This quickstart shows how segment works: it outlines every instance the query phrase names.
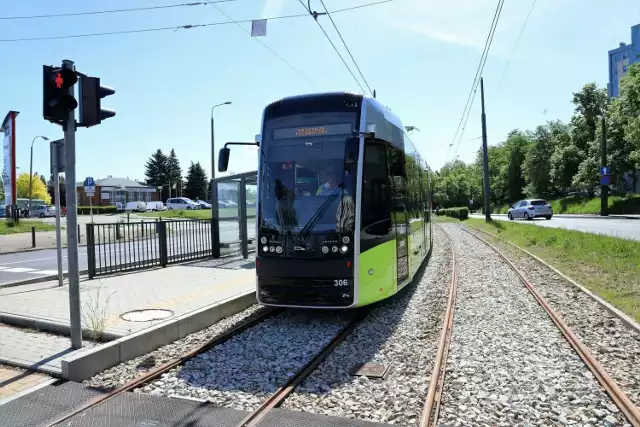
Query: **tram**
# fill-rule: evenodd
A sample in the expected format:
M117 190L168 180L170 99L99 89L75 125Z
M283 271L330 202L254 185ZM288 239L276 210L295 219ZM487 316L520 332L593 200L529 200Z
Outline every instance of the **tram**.
M426 162L412 144L399 118L375 98L351 93L338 92L295 96L278 100L264 108L259 145L256 272L257 278L257 300L264 305L290 307L345 309L367 305L393 296L410 282L432 249L432 228L430 188ZM227 169L230 151L226 146L220 152L218 169L223 172Z

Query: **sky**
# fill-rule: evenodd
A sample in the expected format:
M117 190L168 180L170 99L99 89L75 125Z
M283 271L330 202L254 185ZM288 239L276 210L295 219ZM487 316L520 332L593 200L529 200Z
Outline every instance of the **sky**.
M55 140L64 137L61 128L42 119L42 65L59 65L63 59L73 60L78 71L101 78L102 84L116 88L115 95L103 99L103 107L114 109L118 115L93 128L77 130L76 141L78 181L89 175L97 179L112 176L143 180L146 160L159 148L166 152L174 148L185 173L191 161L200 163L211 174L210 121L211 106L228 101L233 104L215 108L216 151L227 141L253 141L260 130L263 109L269 103L286 96L312 92L343 91L362 92L311 16L268 21L266 37L250 38L250 22L197 28L35 41L9 41L22 38L60 36L217 23L229 18L209 4L142 11L40 19L0 19L0 47L2 51L0 113L17 110L17 172L29 171L29 147L34 136L43 135ZM481 143L479 90L461 141L450 148L474 77L497 2L493 0L395 0L387 3L332 15L366 79L381 101L398 114L404 124L419 128L410 137L431 167L436 170L455 157L472 162ZM607 87L607 51L630 39L630 26L640 23L640 4L635 0L538 0L515 51L514 46L534 0L506 0L483 75L484 79L489 145L498 144L512 129L530 129L549 120L568 120L573 113L572 94L589 81ZM180 0L57 0L0 0L0 18L179 4ZM232 0L215 5L234 20L249 20L304 13L304 9L298 0ZM257 169L257 149L233 147L229 170L238 173ZM49 174L49 147L43 140L35 140L33 171ZM327 16L317 18L356 73L354 68ZM376 0L324 0L329 11L367 3ZM311 0L311 9L323 11L320 0Z

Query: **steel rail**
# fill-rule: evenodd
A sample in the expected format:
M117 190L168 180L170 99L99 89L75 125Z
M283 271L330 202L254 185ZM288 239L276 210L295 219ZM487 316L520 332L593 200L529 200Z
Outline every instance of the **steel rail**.
M267 309L258 315L253 317L250 316L223 333L213 338L204 344L196 348L189 351L178 358L157 367L148 372L105 394L90 400L83 405L66 413L58 418L54 421L47 424L46 427L53 427L79 414L105 402L124 392L130 391L152 381L161 375L190 359L228 340L236 335L274 315L284 310L280 309Z
M441 227L440 228L447 237L451 245L451 268L452 274L447 307L445 313L439 344L434 362L432 373L427 395L420 422L420 427L436 426L438 418L446 368L446 363L452 335L456 296L457 294L457 277L456 254L453 240L449 234Z
M588 349L575 334L564 321L560 315L556 313L543 297L539 293L524 275L499 249L486 240L479 236L462 227L458 226L459 228L482 242L495 252L517 275L537 301L544 309L563 335L608 394L630 423L635 427L640 427L640 410L620 388L610 375L605 371L603 367L595 358Z
M253 412L244 418L238 425L238 427L252 427L258 425L270 412L274 408L280 406L299 384L311 374L355 328L367 315L371 310L371 308L363 308L358 313L321 351L292 377L289 381L270 396Z

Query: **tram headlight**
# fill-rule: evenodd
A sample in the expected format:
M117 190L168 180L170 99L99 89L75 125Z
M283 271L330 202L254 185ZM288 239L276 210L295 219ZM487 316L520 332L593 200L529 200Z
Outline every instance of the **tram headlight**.
M276 252L277 254L281 254L283 250L281 246L277 246L276 248Z
M347 244L350 242L350 238L347 236L343 236L342 241L342 243L346 245Z
M338 247L337 246L333 246L332 248L332 252L335 253L339 252L338 251Z
M273 246L272 245L269 249L269 250L272 254L275 250L275 247Z
M348 251L348 247L347 245L343 245L340 249L342 253L346 253Z
M327 254L329 251L329 250L328 246L323 246L322 249L321 248L323 254Z
M267 238L263 236L264 237L261 237L260 241L263 245L267 243Z
M269 249L268 246L263 246L263 250L264 252L268 252Z

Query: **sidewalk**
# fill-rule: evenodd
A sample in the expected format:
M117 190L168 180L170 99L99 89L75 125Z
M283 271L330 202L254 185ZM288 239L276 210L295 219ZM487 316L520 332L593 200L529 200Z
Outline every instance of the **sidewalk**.
M234 258L194 262L194 263L91 280L81 280L81 306L83 314L83 329L87 329L89 317L106 319L105 335L111 339L126 336L226 299L246 293L255 288L255 273L253 260ZM45 331L69 334L69 298L67 285L57 288L57 280L31 285L0 289L0 322L30 328L29 330L0 326L0 361L35 367L46 364L47 372L60 373L60 359L69 357L74 352L69 347L69 338L64 336L38 333ZM145 309L171 310L169 317L153 321L127 321L121 317L124 313ZM104 312L104 316L91 316L91 311Z

